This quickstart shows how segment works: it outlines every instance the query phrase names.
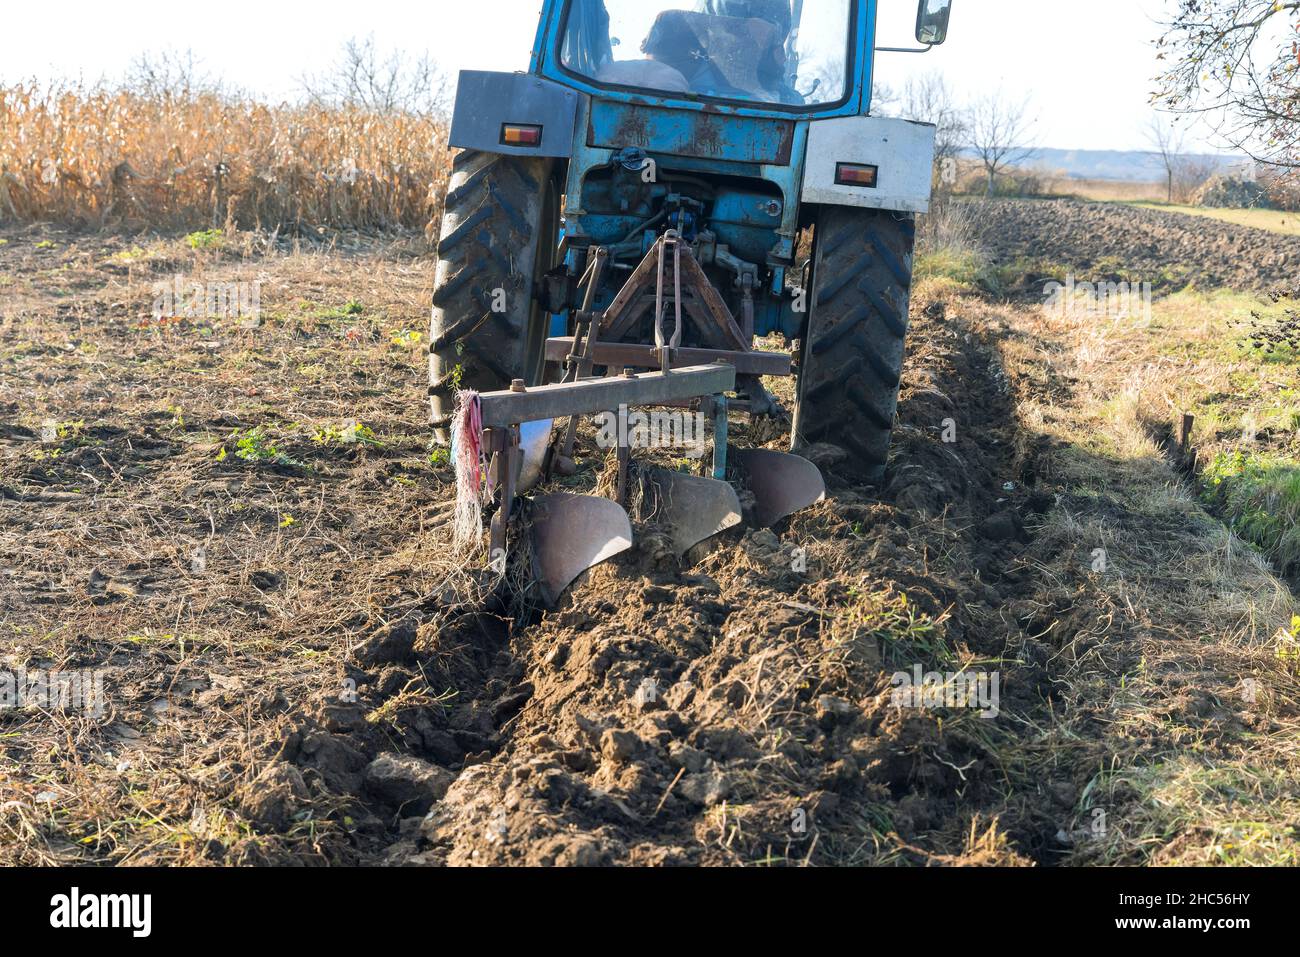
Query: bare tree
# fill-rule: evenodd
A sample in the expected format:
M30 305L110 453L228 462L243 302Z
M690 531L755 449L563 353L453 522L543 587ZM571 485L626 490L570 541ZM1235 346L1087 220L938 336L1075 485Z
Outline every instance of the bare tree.
M1185 143L1185 130L1179 126L1176 119L1170 120L1160 115L1153 115L1150 121L1147 132L1148 141L1161 162L1166 174L1167 186L1167 200L1170 204L1174 201L1175 179Z
M1158 78L1154 101L1165 109L1206 115L1214 121L1216 133L1229 145L1246 153L1254 160L1291 174L1300 172L1300 75L1296 34L1300 26L1300 0L1177 0L1177 13L1164 24L1167 33L1158 41L1160 59L1173 62Z
M899 93L896 88L884 81L876 81L873 87L871 99L871 107L873 115L893 115L897 108L900 98Z
M124 86L132 92L151 98L169 97L187 99L198 94L221 92L221 84L203 69L201 60L195 57L193 51L164 50L157 52L147 52L139 54L131 61L124 78Z
M449 81L427 54L411 56L396 50L383 55L378 51L374 35L363 38L353 38L346 41L336 62L320 75L304 75L299 81L309 101L326 105L354 107L379 113L403 112L427 115L445 112L449 101Z
M1220 171L1220 164L1210 157L1190 155L1176 157L1174 165L1173 196L1175 202L1187 204L1194 203L1201 188Z
M970 129L966 115L957 105L954 95L943 76L938 73L930 73L917 77L909 78L902 91L900 99L900 115L905 118L936 125L935 166L940 185L951 185L945 183L944 170L951 170L955 176L957 158L968 141Z
M1007 167L1023 162L1034 153L1031 141L1031 131L1036 120L1029 114L1029 97L1019 101L1010 101L1000 94L993 94L977 100L970 109L969 124L971 144L983 166L987 179L987 196L994 196L997 177Z

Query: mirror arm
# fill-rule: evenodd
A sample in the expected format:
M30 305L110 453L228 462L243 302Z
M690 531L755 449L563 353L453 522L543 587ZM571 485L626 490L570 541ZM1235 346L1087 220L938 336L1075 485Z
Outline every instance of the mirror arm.
M874 48L874 52L905 53L912 53L921 54L930 52L935 48L936 44L927 44L920 48L877 47Z

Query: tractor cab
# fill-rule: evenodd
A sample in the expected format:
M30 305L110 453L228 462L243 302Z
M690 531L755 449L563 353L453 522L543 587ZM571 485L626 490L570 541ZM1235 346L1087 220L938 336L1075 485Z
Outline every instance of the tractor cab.
M533 53L533 72L593 95L646 96L660 103L723 111L778 113L799 117L855 114L864 108L861 92L869 87L875 4L866 0L819 0L815 3L785 0L657 0L648 4L632 0L552 0L544 14Z
M794 11L785 0L667 0L649 4L633 0L573 0L560 12L558 58L560 69L584 81L606 88L641 91L671 97L680 95L747 105L768 105L803 110L842 103L852 82L848 72L856 43L852 0L826 0Z

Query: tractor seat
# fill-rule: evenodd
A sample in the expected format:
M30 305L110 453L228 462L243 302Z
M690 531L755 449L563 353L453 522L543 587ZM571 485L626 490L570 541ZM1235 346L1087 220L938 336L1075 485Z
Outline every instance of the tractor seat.
M684 76L694 92L766 98L772 94L764 89L759 71L772 50L780 41L778 28L766 20L738 18L673 10L661 12L641 49L657 62L670 66Z
M616 61L608 62L599 69L596 78L599 82L658 91L683 93L690 92L690 85L681 72L666 64L647 59L631 61Z

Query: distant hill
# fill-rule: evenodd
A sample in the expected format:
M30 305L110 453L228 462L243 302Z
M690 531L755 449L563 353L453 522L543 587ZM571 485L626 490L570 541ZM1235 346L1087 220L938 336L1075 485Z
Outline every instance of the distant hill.
M1071 179L1089 179L1131 182L1156 182L1164 178L1164 168L1158 155L1145 151L1069 150L1044 148L1036 150L1025 160L1016 165L1037 167L1052 171L1062 171ZM1254 163L1243 157L1194 154L1186 157L1199 163L1203 162L1216 173L1246 174L1247 178L1254 179ZM973 158L976 154L970 149L962 151L964 156Z

